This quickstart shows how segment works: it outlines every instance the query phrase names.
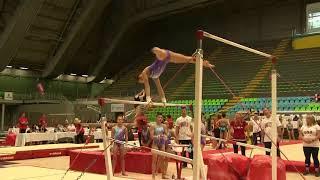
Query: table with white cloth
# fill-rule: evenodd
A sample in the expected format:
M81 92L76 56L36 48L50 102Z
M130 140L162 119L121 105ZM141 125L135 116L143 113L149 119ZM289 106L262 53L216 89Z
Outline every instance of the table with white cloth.
M56 133L18 133L16 137L15 147L16 146L25 146L26 143L33 142L51 141L56 141Z
M67 138L73 138L77 135L76 134L75 132L47 132L43 133L17 133L16 142L15 141L15 146L25 146L26 143L36 142L49 141L56 142L60 139ZM94 136L94 140L98 140L103 138L102 133L101 131L96 131L91 134ZM85 135L87 135L90 133L87 131L86 130ZM108 134L111 135L111 131L109 131Z

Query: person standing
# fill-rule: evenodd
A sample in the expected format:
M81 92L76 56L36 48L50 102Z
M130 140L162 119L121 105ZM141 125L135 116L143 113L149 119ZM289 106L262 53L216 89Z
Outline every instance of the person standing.
M310 173L310 166L311 162L310 159L312 155L315 169L315 176L318 177L320 176L319 167L319 161L318 156L319 148L320 142L319 144L320 133L320 129L319 125L316 124L315 117L311 115L307 115L306 120L306 125L303 125L300 130L300 137L303 141L303 149L305 157L305 170L304 175L306 175Z
M122 115L118 115L116 118L117 122L116 126L112 128L111 135L111 137L115 140L113 146L113 160L112 158L113 173L115 173L115 169L117 164L118 153L120 154L120 158L121 170L123 176L127 176L125 169L125 147L124 143L127 143L128 141L128 131L126 127L125 127L123 123L124 119Z
M191 126L192 119L191 117L187 115L187 111L186 107L182 107L181 110L182 115L176 120L176 129L175 133L176 138L176 142L180 144L184 144L192 146L192 124ZM189 158L193 159L193 152L192 149L189 153ZM187 163L185 161L183 164L183 167L187 167ZM183 157L186 157L186 152L184 152L182 153Z
M223 119L221 119L217 122L220 133L220 136L218 136L222 139L227 139L229 129L230 125L229 119L226 118L226 113L223 113L221 114L222 118ZM226 148L226 143L221 141L220 141L218 145L218 147L223 146L221 147Z
M259 140L261 143L261 130L260 126L261 122L258 115L256 114L255 114L252 119L252 123L251 121L253 132L252 138L253 140L253 145L257 145L258 143L258 136L260 140Z
M263 111L265 116L262 121L261 123L262 133L263 137L264 135L264 142L265 148L271 149L272 144L272 140L269 138L272 138L271 129L272 124L271 111L270 111L267 109L266 109ZM277 117L276 119L276 122L278 138L276 144L277 142L277 156L281 157L280 156L279 143L281 139L281 128L282 126L280 121ZM266 155L271 155L269 154L271 153L266 151Z
M76 133L75 140L76 144L81 144L85 142L84 135L84 129L81 124L81 120L80 120L77 118L75 118L74 124Z
M26 131L28 127L28 117L27 119L26 115L24 111L22 114L21 112L21 116L20 114L18 125L20 134L21 133L26 133Z
M166 125L163 124L163 117L161 113L158 113L156 119L156 123L155 125L150 127L150 137L152 140L152 149L155 149L161 151L165 151L167 139L168 138L167 135L168 133ZM160 167L162 175L162 179L169 179L166 174L167 167L166 166L166 161L169 160L165 157L154 154L152 156L152 179L155 179L157 172L157 171Z
M240 113L236 113L235 118L235 120L230 123L230 136L232 137L233 141L244 143L246 143L246 137L245 133L247 128L247 122L245 121L244 120ZM246 148L245 146L241 146L240 149L241 149L241 153L244 157L245 156L245 152ZM233 145L234 153L238 154L238 145L234 144Z
M292 119L289 119L287 125L286 124L288 134L289 140L295 140L294 133L294 126L291 120ZM297 127L298 129L298 126Z

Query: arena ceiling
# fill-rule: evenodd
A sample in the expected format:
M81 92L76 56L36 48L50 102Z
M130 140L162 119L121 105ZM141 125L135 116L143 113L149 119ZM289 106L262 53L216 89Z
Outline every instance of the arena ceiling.
M149 22L169 16L173 14L217 4L223 4L224 8L237 7L244 4L255 7L260 4L254 4L252 0L245 1L246 3L235 0L131 0L129 1L121 0L24 0L0 0L0 71L10 68L23 69L28 68L28 70L35 72L39 77L48 78L55 78L62 74L72 74L90 76L94 82L99 82L106 77L111 78L124 67L130 63L138 51L142 52L144 48L142 41L146 41L151 40L147 36L152 35L143 28Z

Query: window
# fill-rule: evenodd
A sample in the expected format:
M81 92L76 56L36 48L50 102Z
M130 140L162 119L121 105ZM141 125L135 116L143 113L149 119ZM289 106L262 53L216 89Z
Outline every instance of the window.
M311 3L313 4L308 4L307 7L306 11L307 15L307 33L311 33L320 32L320 3Z
M317 13L310 13L308 16L308 29L311 29L309 30L320 28L320 12L315 12Z

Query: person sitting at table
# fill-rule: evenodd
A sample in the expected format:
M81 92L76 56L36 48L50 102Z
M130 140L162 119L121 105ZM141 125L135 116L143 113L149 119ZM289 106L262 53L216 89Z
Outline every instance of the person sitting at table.
M84 135L84 131L85 133L84 129L81 124L81 120L80 120L77 118L75 118L74 124L76 133L75 140L76 144L81 144L85 142Z
M75 132L76 129L74 124L70 123L70 125L67 119L66 121L67 125L67 130L70 132Z
M18 125L20 134L21 133L26 133L28 126L28 117L27 119L26 115L25 112L21 113L21 116L20 114Z
M39 128L38 125L34 124L33 124L31 129L31 133L32 132L38 133L39 132Z
M57 124L54 130L54 132L65 132L65 129L63 125L59 124Z
M40 132L46 132L47 122L47 118L45 114L42 114L40 118L38 119L38 123Z

